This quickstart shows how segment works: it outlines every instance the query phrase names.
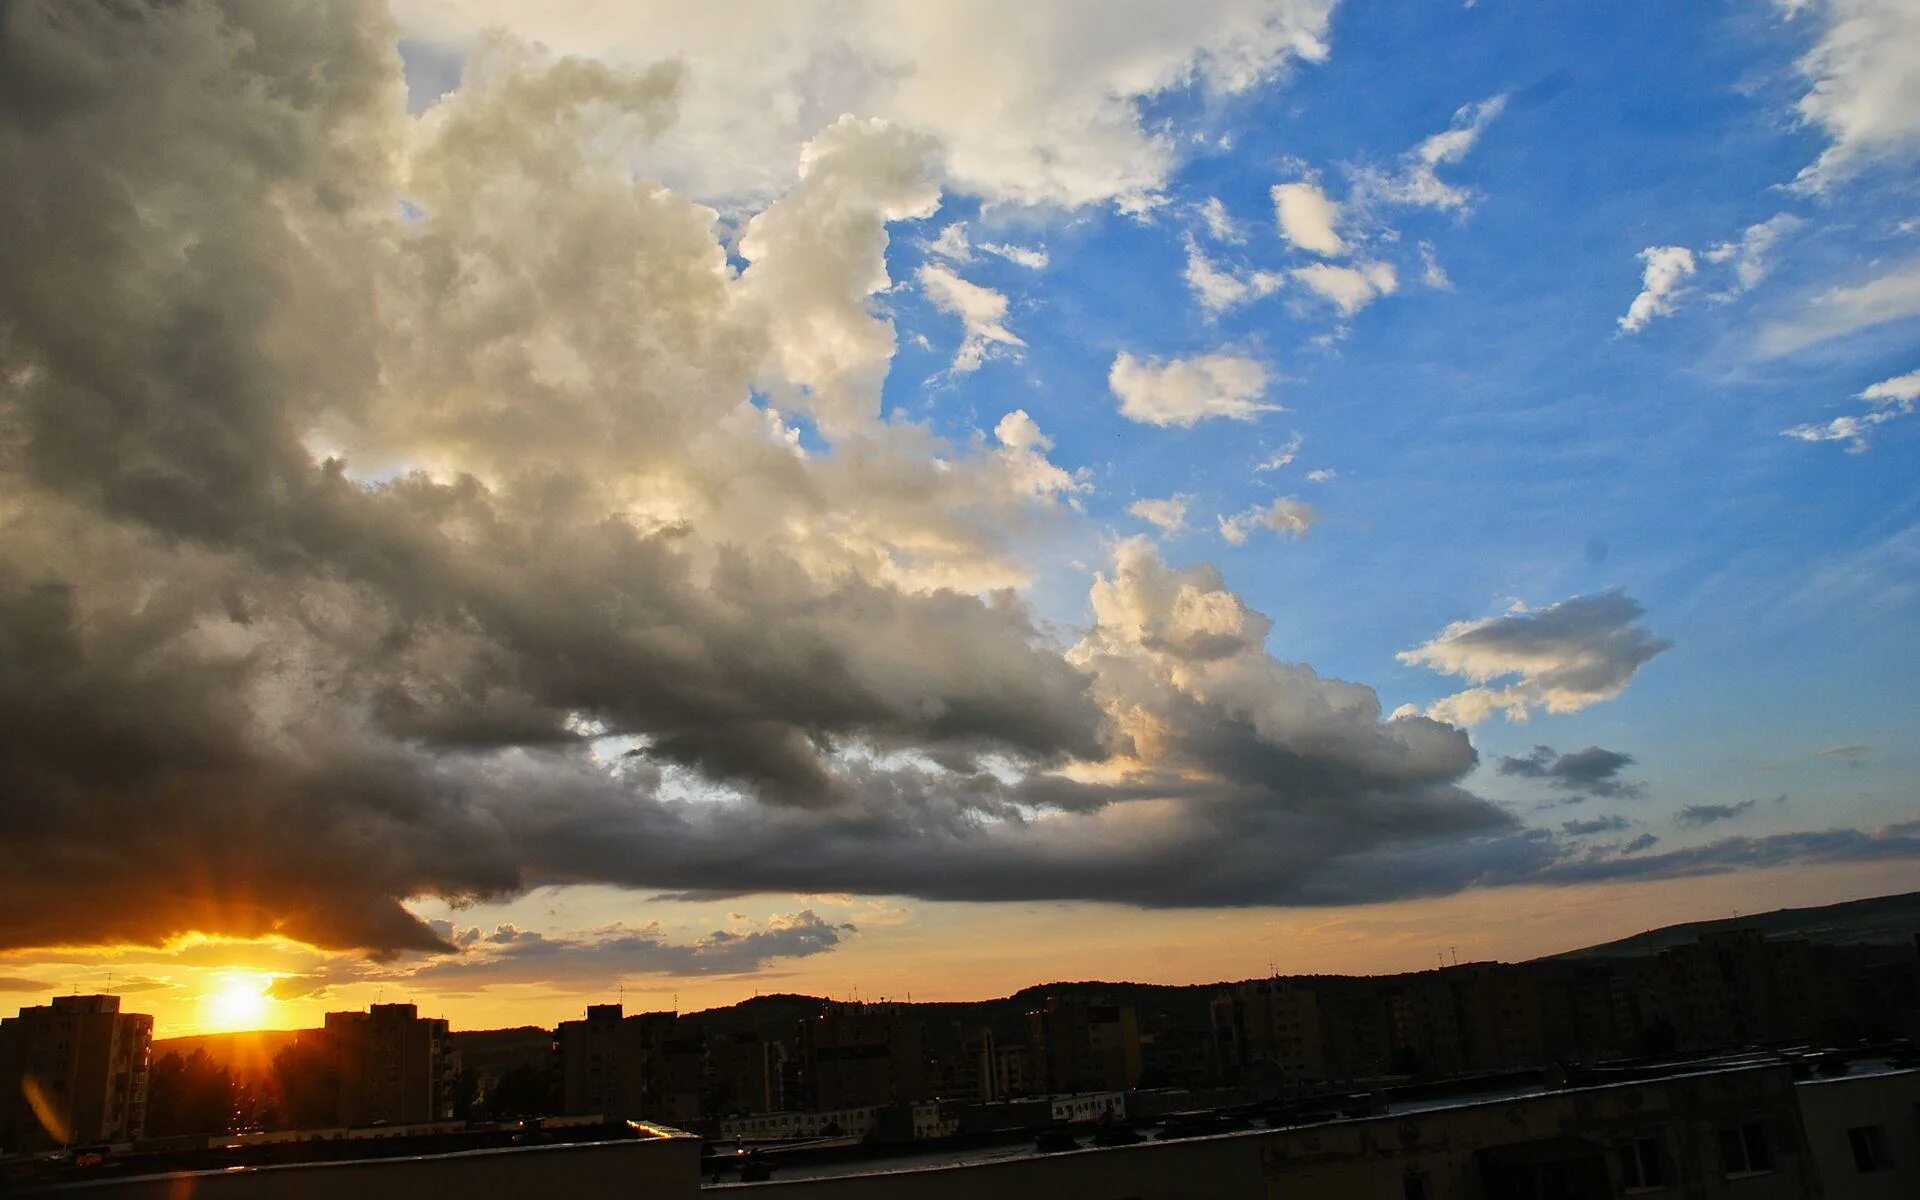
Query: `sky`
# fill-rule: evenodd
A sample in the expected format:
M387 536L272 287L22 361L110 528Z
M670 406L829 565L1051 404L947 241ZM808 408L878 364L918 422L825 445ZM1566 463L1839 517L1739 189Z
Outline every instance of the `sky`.
M1384 972L1553 952L1677 921L1912 889L1920 859L1920 416L1920 7L1908 0L1740 0L1679 6L1215 0L1191 3L516 4L493 0L65 5L27 0L0 15L0 465L0 1007L111 987L168 1033L316 1023L323 1011L407 998L465 1028L563 1020L591 1001L699 1008L769 991L964 1000L1066 977L1200 982L1275 972Z

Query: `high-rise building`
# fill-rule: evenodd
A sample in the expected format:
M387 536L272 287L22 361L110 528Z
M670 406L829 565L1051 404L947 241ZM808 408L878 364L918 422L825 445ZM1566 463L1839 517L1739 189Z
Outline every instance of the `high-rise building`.
M713 1112L724 1115L764 1113L783 1109L783 1078L786 1055L784 1047L755 1031L738 1031L713 1036L707 1043L708 1066L712 1077Z
M703 1096L707 1090L705 1045L699 1033L669 1011L625 1015L622 1004L589 1005L585 1020L561 1022L557 1032L561 1058L564 1108L571 1115L600 1115L615 1120L647 1120L670 1124L696 1121L704 1115Z
M1315 991L1281 978L1240 983L1212 1001L1211 1009L1214 1043L1224 1077L1232 1082L1258 1086L1293 1086L1327 1077L1320 1006Z
M1030 1054L1036 1077L1031 1083L1035 1091L1062 1093L1121 1090L1138 1086L1142 1073L1141 1043L1135 1011L1131 1006L1091 1002L1078 998L1049 997L1043 1007L1028 1013Z
M120 1012L118 995L76 995L53 998L49 1004L24 1008L15 1017L0 1019L0 1152L18 1152L138 1138L144 1131L152 1026L152 1016Z
M799 1042L813 1109L820 1111L876 1105L923 1098L927 1095L920 1020L909 1007L896 1004L830 1003L816 1016L800 1023Z
M373 1004L369 1010L326 1013L321 1039L325 1060L336 1074L338 1085L337 1123L346 1126L413 1124L449 1119L452 1115L454 1086L460 1069L446 1019L419 1018L415 1004Z

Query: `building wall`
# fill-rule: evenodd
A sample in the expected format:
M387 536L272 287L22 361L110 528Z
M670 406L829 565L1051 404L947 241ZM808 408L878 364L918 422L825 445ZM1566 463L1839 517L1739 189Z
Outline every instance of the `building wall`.
M1066 1196L1094 1200L1190 1200L1195 1197L1283 1197L1293 1200L1405 1197L1409 1174L1422 1176L1432 1200L1497 1197L1500 1172L1566 1165L1573 1173L1575 1197L1613 1197L1625 1190L1617 1148L1635 1138L1657 1139L1671 1169L1667 1195L1745 1200L1794 1200L1820 1192L1801 1133L1793 1085L1787 1069L1769 1066L1586 1089L1357 1121L1023 1158L960 1168L768 1183L769 1200L954 1200L982 1196L1003 1200ZM1762 1125L1774 1154L1772 1170L1730 1180L1719 1159L1719 1131L1750 1123Z
M446 1020L419 1018L415 1004L375 1004L366 1012L327 1013L322 1037L326 1053L338 1073L337 1121L346 1126L431 1122L452 1116L451 1082L458 1071Z
M186 1195L201 1200L371 1200L421 1200L426 1197L458 1197L462 1200L514 1200L546 1196L606 1200L696 1200L700 1192L699 1139L683 1135L653 1139L487 1150L406 1158L186 1173L83 1185L63 1185L53 1194L119 1200L175 1200Z
M18 1016L0 1020L0 1147L10 1150L31 1150L92 1143L129 1141L143 1133L153 1018L144 1014L120 1014L117 995L57 996L50 1004L20 1009Z
M1796 1088L1809 1148L1819 1168L1828 1200L1912 1200L1920 1195L1920 1071L1909 1071L1804 1082ZM1855 1129L1878 1129L1890 1161L1886 1167L1862 1172L1850 1134Z

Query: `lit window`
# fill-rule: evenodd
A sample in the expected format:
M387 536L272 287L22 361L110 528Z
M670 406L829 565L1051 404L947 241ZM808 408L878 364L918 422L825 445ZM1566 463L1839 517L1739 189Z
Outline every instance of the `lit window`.
M1734 1175L1764 1172L1772 1169L1771 1154L1763 1126L1757 1122L1742 1127L1720 1131L1720 1143L1724 1170L1727 1175Z

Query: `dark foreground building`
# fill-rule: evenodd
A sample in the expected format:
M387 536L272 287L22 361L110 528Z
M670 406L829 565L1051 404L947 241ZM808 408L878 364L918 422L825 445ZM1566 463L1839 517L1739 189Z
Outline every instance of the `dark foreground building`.
M152 1016L120 1012L118 995L73 995L53 998L47 1005L22 1008L17 1016L0 1019L0 1154L130 1140L143 1134L150 1063Z

